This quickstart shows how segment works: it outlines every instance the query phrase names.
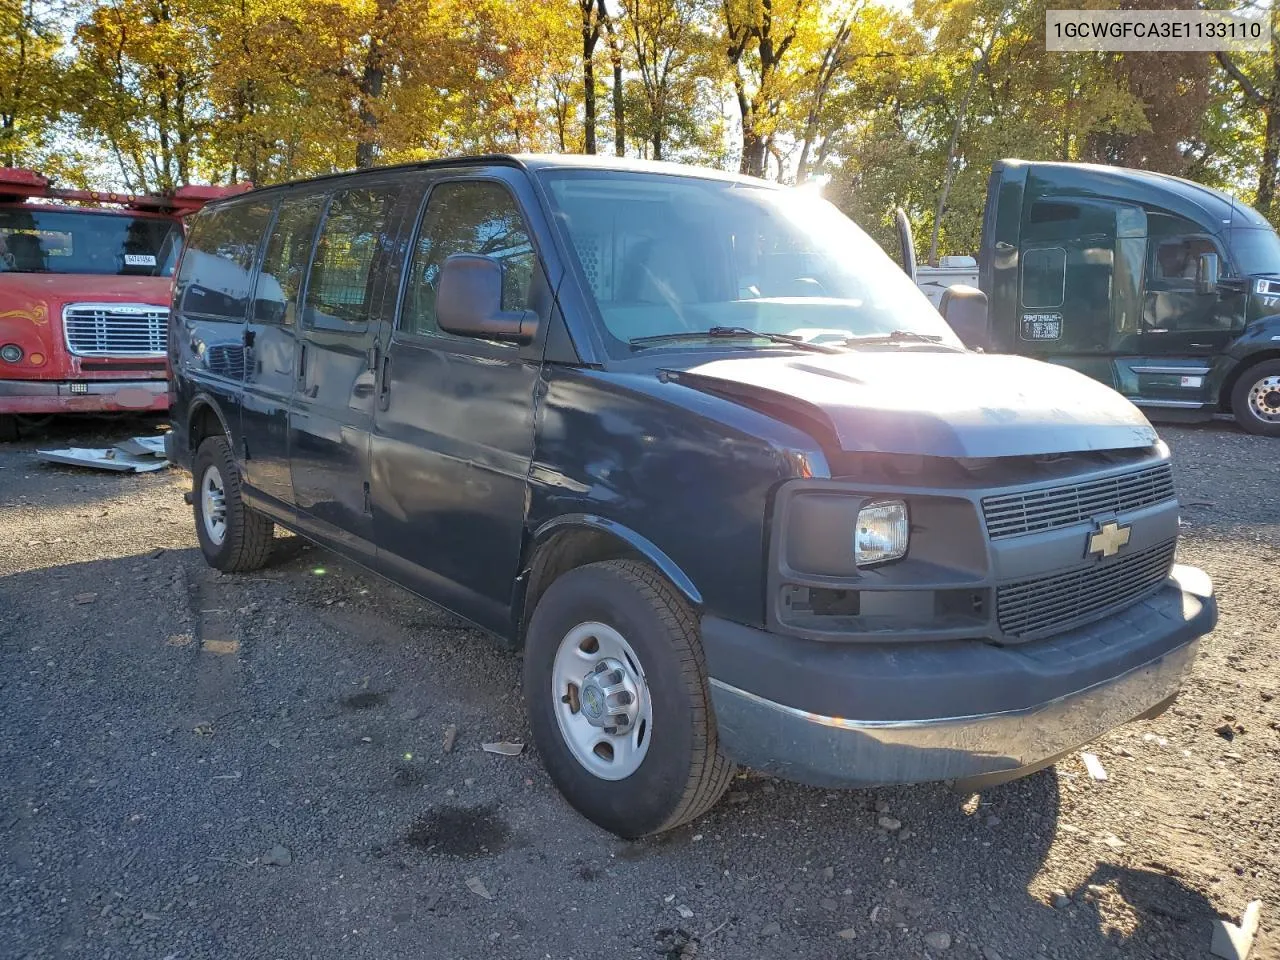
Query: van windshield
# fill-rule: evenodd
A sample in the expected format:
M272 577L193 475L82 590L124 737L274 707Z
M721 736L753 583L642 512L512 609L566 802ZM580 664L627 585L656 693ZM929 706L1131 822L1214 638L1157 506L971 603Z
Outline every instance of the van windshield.
M0 272L114 275L165 277L172 275L182 243L182 231L178 220L156 217L140 217L73 209L61 210L17 206L0 209Z
M1236 266L1241 276L1280 275L1280 238L1271 228L1235 228L1228 233L1228 242Z
M622 342L723 328L739 328L815 342L843 342L852 338L913 334L960 346L945 322L905 273L868 236L829 203L804 190L782 190L687 176L609 171L551 170L542 172L558 222L562 225L608 333ZM643 346L697 345L682 338Z

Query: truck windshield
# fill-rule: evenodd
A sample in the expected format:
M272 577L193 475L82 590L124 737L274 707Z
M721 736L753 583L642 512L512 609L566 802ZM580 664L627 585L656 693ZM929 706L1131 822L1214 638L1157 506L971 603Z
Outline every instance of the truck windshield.
M0 209L0 272L151 276L171 276L181 247L182 231L178 220L156 217L143 217L70 209L64 211L39 208L9 207Z
M668 335L734 327L818 343L841 343L852 338L897 336L899 343L926 338L954 347L960 344L937 312L896 263L831 204L803 190L783 190L687 176L609 171L553 170L543 172L556 218L562 224L608 333L625 344L654 337L635 346L723 346L723 338L692 339ZM759 345L778 347L777 341L760 340Z
M1271 228L1238 228L1230 231L1228 241L1236 267L1242 276L1280 275L1280 238Z

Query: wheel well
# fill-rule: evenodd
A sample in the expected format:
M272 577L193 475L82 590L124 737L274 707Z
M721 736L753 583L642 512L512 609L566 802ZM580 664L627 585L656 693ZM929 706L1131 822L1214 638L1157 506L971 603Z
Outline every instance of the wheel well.
M210 436L226 435L224 427L211 405L203 402L192 412L188 427L188 443L190 450L194 451L198 449L201 443Z
M534 553L524 567L528 572L516 644L523 647L526 628L534 610L543 593L557 578L575 568L602 561L628 558L648 562L642 553L623 540L605 531L585 528L562 530L534 549Z
M1267 350L1249 356L1248 360L1237 365L1230 373L1222 385L1219 397L1219 405L1221 410L1229 412L1231 408L1231 396L1236 385L1245 372L1260 363L1271 360L1280 359L1280 350Z

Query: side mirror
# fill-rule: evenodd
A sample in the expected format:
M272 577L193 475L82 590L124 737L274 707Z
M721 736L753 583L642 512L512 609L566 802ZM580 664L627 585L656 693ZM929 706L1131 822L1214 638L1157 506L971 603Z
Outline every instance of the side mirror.
M909 218L905 211L898 207L895 211L895 219L904 271L912 281L916 282L916 265L913 234Z
M532 311L502 311L503 269L501 262L487 256L468 254L456 254L449 257L442 266L437 286L436 305L437 322L440 329L453 334L524 343L532 341L537 329L537 317Z
M939 310L943 317L965 346L971 349L987 349L990 345L988 326L988 299L985 293L979 289L968 285L957 284L945 288L939 303Z
M1196 272L1196 289L1198 294L1205 295L1217 293L1220 268L1218 255L1214 253L1204 253L1199 256Z

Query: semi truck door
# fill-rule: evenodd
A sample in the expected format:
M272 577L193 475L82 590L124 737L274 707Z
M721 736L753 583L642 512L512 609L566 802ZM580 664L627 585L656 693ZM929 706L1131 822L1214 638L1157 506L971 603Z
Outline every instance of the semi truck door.
M1143 354L1149 356L1208 356L1221 352L1243 327L1245 290L1242 284L1220 284L1214 291L1202 292L1197 289L1196 270L1202 253L1217 254L1224 276L1234 273L1222 244L1188 219L1152 211L1148 216L1150 236L1143 308Z
M1116 210L1114 205L1074 198L1036 201L1029 209L1020 252L1019 319L1017 334L1021 352L1038 355L1106 353L1110 346L1111 322L1111 293L1114 258Z

